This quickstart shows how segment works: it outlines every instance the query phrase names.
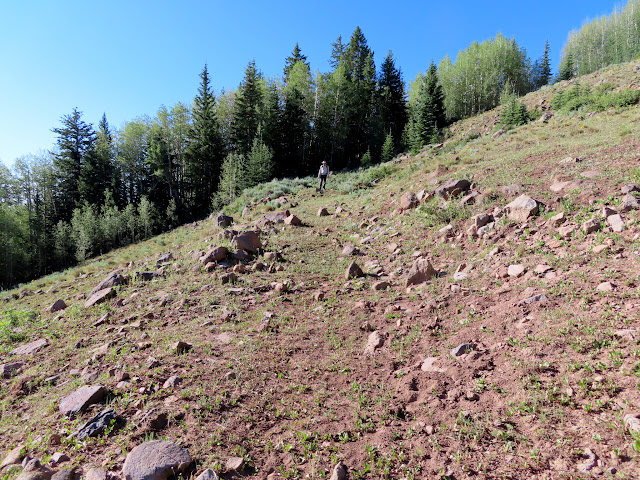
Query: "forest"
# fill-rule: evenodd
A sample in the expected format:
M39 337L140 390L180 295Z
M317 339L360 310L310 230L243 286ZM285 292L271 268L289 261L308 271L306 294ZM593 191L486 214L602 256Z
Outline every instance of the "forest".
M362 29L356 28L347 42L340 37L331 45L330 71L314 71L298 43L284 60L281 77L265 78L253 60L248 63L239 88L215 95L207 64L200 73L199 87L190 105L161 106L153 117L143 115L115 130L104 114L95 127L76 109L62 116L59 125L51 127L57 139L50 151L18 157L11 169L0 166L0 242L4 247L0 255L0 288L7 288L51 272L219 211L247 188L274 178L314 176L321 161L326 159L332 171L363 168L442 140L450 123L496 107L507 94L518 97L552 82L548 42L541 58L532 61L515 40L497 34L495 38L472 44L452 59L448 56L425 67L427 71L406 84L390 50L378 68ZM571 34L563 53L558 80L587 72L586 51L594 47L589 42L597 29L611 63L637 57L640 52L638 1L634 0L610 17L600 19Z

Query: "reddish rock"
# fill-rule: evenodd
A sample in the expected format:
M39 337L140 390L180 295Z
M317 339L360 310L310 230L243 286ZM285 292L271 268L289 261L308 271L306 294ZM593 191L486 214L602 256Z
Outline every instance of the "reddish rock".
M84 305L86 309L96 304L98 304L115 297L116 296L116 292L113 288L109 287L98 291L92 294L87 300Z
M260 239L256 232L252 231L244 231L235 236L232 241L237 249L244 250L249 252L256 253L262 246Z
M509 219L522 223L527 221L528 218L538 213L539 208L539 204L537 201L526 195L521 195L505 207Z
M438 273L431 264L428 259L422 257L415 260L409 272L406 282L407 287L423 283L438 275Z
M292 214L285 219L284 223L288 225L295 226L301 226L302 222L297 216Z
M191 463L191 458L187 450L180 447L169 441L161 441L157 440L143 443L135 447L127 456L125 460L122 472L124 476L125 480L165 480L176 475L187 468Z
M400 199L400 205L401 209L406 210L416 208L419 204L419 200L414 192L405 192Z
M356 263L357 262L352 262L348 267L345 273L345 278L348 280L352 278L360 277L364 277L364 272L362 270Z
M225 259L229 250L223 246L218 246L206 252L200 259L203 264L207 264L211 262L218 262Z
M16 348L9 352L9 355L29 355L37 352L49 344L48 340L44 338L28 343Z

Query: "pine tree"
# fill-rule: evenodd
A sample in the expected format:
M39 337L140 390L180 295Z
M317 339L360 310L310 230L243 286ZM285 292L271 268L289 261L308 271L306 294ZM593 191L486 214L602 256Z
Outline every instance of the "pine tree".
M425 145L437 141L440 128L444 127L445 123L444 100L442 88L439 82L437 68L432 61L426 75L419 75L414 84L417 90L411 103L411 114L410 131L409 133L412 151L417 152Z
M543 55L540 59L535 61L531 70L531 90L538 90L543 86L549 84L551 77L551 70L549 54L550 46L548 41L546 41Z
M381 159L383 162L387 162L393 158L395 153L393 136L390 131L386 137L382 148Z
M186 153L186 169L187 183L191 191L190 207L192 210L191 215L197 217L204 215L210 210L212 197L217 188L223 157L223 150L221 132L216 113L216 100L211 87L206 63L200 75L201 81L197 95L194 100L193 113L193 120L189 134L190 141Z
M92 149L87 152L86 159L82 168L79 189L81 197L90 204L99 205L103 203L105 198L105 192L108 190L112 192L116 191L118 187L118 178L115 161L115 152L113 140L109 125L105 114L104 113L99 123L95 141Z
M94 146L96 135L91 125L86 123L81 119L82 113L75 108L71 114L61 118L63 126L52 130L57 136L57 150L54 154L54 163L57 179L57 219L70 220L74 209L81 201L81 178L87 158Z
M250 187L271 180L273 171L273 154L268 146L267 146L256 137L253 142L252 148L248 155L246 165L246 180L245 187Z
M233 201L240 194L247 184L247 168L245 156L235 153L233 153L226 156L222 166L222 170L218 189L213 204L213 209L217 210Z
M573 56L570 52L562 58L559 68L558 81L569 80L575 77L576 73L575 70L575 66Z
M260 112L262 107L263 97L263 91L260 84L262 79L260 73L256 70L255 61L250 61L245 71L245 76L238 90L235 101L234 108L232 126L232 138L235 148L240 154L245 155L249 152L253 141L257 133L260 122Z

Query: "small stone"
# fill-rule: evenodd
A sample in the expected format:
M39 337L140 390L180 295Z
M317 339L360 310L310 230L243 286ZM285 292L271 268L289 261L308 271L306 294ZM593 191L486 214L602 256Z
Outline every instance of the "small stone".
M345 273L345 278L348 280L352 278L364 277L364 273L362 270L357 264L356 262L352 262L348 267Z
M23 362L15 362L11 363L5 364L0 365L0 378L9 378L14 375L18 373L19 369L23 366Z
M37 352L43 348L49 345L48 339L43 338L23 345L16 348L9 352L9 355L30 355Z
M522 195L507 205L505 207L509 219L522 223L526 222L528 218L538 213L539 208L539 204L537 201L526 195Z
M403 210L407 210L415 208L420 204L419 200L414 192L405 192L400 199L400 208Z
M170 377L164 382L162 389L169 389L174 388L180 384L184 380L180 377L175 375Z
M375 291L380 291L385 290L391 287L390 283L386 281L378 281L373 284L371 288Z
M244 459L241 457L229 457L225 465L225 470L231 472L236 471L241 471L244 465Z
M65 454L61 452L55 452L51 457L50 461L52 466L55 466L70 460L70 458Z
M626 414L623 418L623 422L630 433L640 433L640 420L637 415L633 414Z
M325 296L324 292L319 291L315 291L313 295L313 298L315 302L319 302L323 300L324 300Z
M574 231L575 231L579 228L575 225L568 225L558 228L558 233L561 237L566 238L570 238Z
M302 222L300 218L293 214L291 214L291 215L285 218L284 223L288 225L295 226L302 226Z
M364 351L365 355L372 355L376 352L374 351L384 345L384 339L385 341L384 335L379 331L377 330L370 333L368 337L367 344Z
M596 218L594 218L587 221L582 224L582 229L585 233L589 234L597 231L601 228L601 224L599 220Z
M596 290L600 292L608 292L612 291L616 288L614 284L610 282L602 282L604 283L600 283L597 287Z
M327 209L328 208L322 207L318 210L317 215L317 216L321 216L320 217L324 216L328 216L329 214L329 213Z
M541 303L545 303L549 301L548 297L544 294L537 294L522 300L517 303L518 306L524 305L528 305L534 303L540 302Z
M196 476L196 480L219 480L218 476L214 471L210 469L207 469L201 473L197 478Z
M454 356L460 356L469 352L470 351L475 350L477 346L475 343L463 343L451 350L451 354Z
M329 480L346 480L347 476L346 466L341 462L337 463L334 468L331 476Z
M47 309L50 313L54 313L67 308L67 305L64 300L60 299L59 298L56 302Z
M431 264L428 259L422 257L415 260L408 274L408 277L406 281L406 286L408 287L426 282L431 279L438 276L438 274Z
M549 223L552 227L556 228L560 226L561 224L565 222L566 218L563 212L561 212L549 218Z
M609 246L607 245L598 245L594 247L593 247L592 251L597 254L599 254L607 250L608 250Z
M517 264L515 265L510 265L507 270L507 274L511 277L513 277L517 278L523 275L525 271L525 267L523 265Z
M623 197L620 207L621 212L625 213L634 210L640 209L640 202L633 194L628 194Z
M607 223L611 228L614 232L619 233L625 230L625 222L620 214L615 214L607 217L606 219Z
M542 275L554 269L550 266L548 265L540 264L535 267L534 272L535 273L541 275Z
M19 465L25 457L26 453L26 446L21 444L9 452L5 457L0 465L0 470L5 467L9 465Z
M435 364L440 359L437 357L427 357L423 362L421 366L421 370L425 372L441 373L445 373L445 369L437 367Z
M173 344L172 343L171 349L174 353L178 354L182 354L187 352L191 350L193 346L187 342L179 341Z

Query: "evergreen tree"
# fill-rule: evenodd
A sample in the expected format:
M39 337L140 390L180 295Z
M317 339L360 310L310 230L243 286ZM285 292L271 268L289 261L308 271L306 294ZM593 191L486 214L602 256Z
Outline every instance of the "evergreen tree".
M81 179L88 155L92 152L96 137L95 133L91 125L86 123L81 119L82 113L75 108L71 114L61 118L62 127L52 129L57 136L57 150L54 154L54 163L57 179L57 195L56 202L57 212L56 219L70 220L74 208L81 202Z
M395 153L393 136L390 131L386 137L382 148L381 159L383 162L387 162L393 158Z
M108 190L114 193L118 188L118 179L115 161L115 151L113 139L105 114L104 113L99 123L94 146L87 154L85 163L81 171L81 176L79 187L81 198L91 204L98 205L104 203L105 193Z
M339 36L337 40L332 45L332 51L329 62L330 65L334 70L337 69L340 64L341 63L345 53L346 47L342 42L342 36Z
M309 68L309 64L306 56L302 54L297 42L291 55L285 59L285 64L283 76L284 83L287 84L289 80L290 73L294 66L297 62L301 62Z
M262 78L260 73L256 70L255 61L250 61L245 71L245 76L239 88L235 99L233 117L231 128L232 132L232 138L235 148L240 154L245 155L249 152L253 141L257 133L260 122L260 115L263 99L263 90L260 85Z
M425 145L434 142L438 140L439 131L445 124L444 99L442 88L439 82L437 68L432 61L426 75L419 75L414 83L414 87L416 91L411 100L411 118L409 135L412 151L417 152Z
M226 156L222 166L222 170L218 190L214 202L213 208L216 210L227 204L231 203L234 199L238 197L247 184L247 168L245 156L235 153L233 153Z
M402 133L408 120L405 98L404 84L400 70L395 67L395 61L390 51L381 66L381 70L378 85L380 100L380 107L381 127L384 132L388 132L392 137L392 143L400 147L402 143ZM383 154L383 161L386 161Z
M273 171L273 154L267 145L266 145L257 138L254 138L252 148L247 158L246 167L246 178L245 187L250 187L271 180Z
M191 194L189 205L192 210L191 215L198 217L206 214L210 210L212 197L217 188L223 156L223 149L220 126L216 114L216 100L211 87L206 63L200 75L201 81L197 95L194 100L193 113L193 120L189 134L190 141L187 147L186 156L186 181L189 186ZM176 208L175 199L173 208Z
M558 81L569 80L575 77L576 73L575 70L575 66L573 56L570 52L563 57L559 66Z

